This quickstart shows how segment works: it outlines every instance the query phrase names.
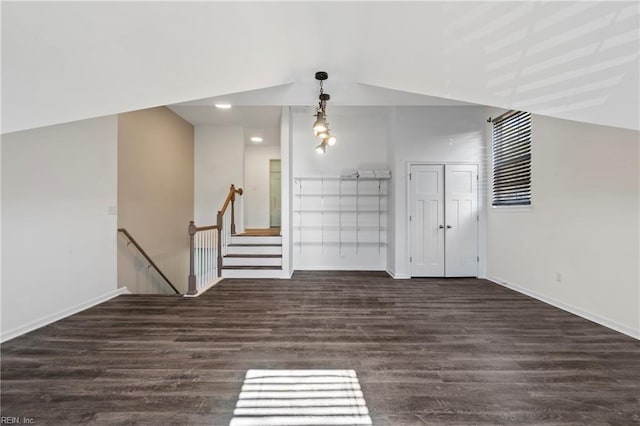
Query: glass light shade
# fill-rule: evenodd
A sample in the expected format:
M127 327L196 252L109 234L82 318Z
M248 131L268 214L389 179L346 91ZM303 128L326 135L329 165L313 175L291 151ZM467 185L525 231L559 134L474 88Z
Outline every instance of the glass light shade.
M325 140L328 145L329 146L333 146L336 144L337 140L337 139L335 136L331 135L329 135Z
M319 132L316 136L321 139L323 140L329 137L330 135L328 129Z
M327 130L327 124L326 119L322 111L318 111L316 116L316 120L313 125L313 130L316 132L322 132Z
M315 147L316 151L317 152L321 154L325 154L326 152L326 145L324 142Z

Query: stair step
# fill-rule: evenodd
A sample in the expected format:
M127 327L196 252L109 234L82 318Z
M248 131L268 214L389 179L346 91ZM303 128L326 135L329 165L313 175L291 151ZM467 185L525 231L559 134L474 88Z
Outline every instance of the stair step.
M224 256L225 258L229 257L230 258L280 258L283 256L280 254L228 254Z
M235 266L223 266L222 269L225 270L282 270L281 266L239 266L233 265Z
M230 243L233 244L282 244L282 236L266 236L246 235L241 235L232 235Z
M263 246L276 247L274 246L280 247L283 245L281 244L260 244L256 243L248 244L244 244L230 243L232 244L228 244L228 246L242 247L251 246Z
M282 254L233 254L231 255L227 255L223 257L223 266L282 266Z
M240 256L253 255L282 255L282 245L277 245L271 244L267 245L245 244L230 244L227 248L227 255L236 255Z
M280 268L270 269L243 268L241 269L227 269L224 268L220 271L223 278L255 279L279 279L286 278L284 271Z

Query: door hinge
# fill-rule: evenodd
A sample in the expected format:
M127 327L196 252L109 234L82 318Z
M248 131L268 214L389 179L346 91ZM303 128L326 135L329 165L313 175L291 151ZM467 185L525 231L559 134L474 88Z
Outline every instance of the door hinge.
M412 180L412 173L409 173L409 179Z
M479 221L479 215L477 215L477 221Z
M412 261L412 257L410 255L410 264Z
M479 262L479 256L477 256L477 262Z
M412 221L412 217L410 214L409 221L411 222Z

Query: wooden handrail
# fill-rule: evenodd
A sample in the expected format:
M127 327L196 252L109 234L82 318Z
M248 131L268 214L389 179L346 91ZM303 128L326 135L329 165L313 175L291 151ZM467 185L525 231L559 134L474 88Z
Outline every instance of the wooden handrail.
M140 245L125 228L118 228L117 231L125 236L136 248L142 255L145 259L159 274L173 290L177 294L181 294L166 276L153 261Z
M224 203L222 208L218 214L223 216L230 202L231 205L231 217L230 230L231 234L236 234L235 215L235 198L236 193L242 196L243 192L243 188L236 188L234 184L231 184L230 188L229 193Z
M243 188L237 188L232 184L221 210L217 212L216 219L216 225L201 227L197 227L193 221L191 221L188 228L188 232L190 239L190 253L188 287L187 295L196 295L198 291L195 272L194 245L194 237L198 231L217 230L217 262L217 276L221 276L223 260L222 246L223 216L230 203L231 207L230 234L236 234L235 215L235 204L236 194L243 195Z
M195 228L189 228L189 232L190 236L192 231L194 234L198 232L216 229L221 229L221 227L217 225L214 225L202 227L195 227L195 224L194 227Z
M241 188L235 188L234 184L230 185L230 189L226 199L220 212L223 214L225 213L228 206L230 202L234 202L235 200L235 195L236 193L240 195L244 194L243 193L243 189Z

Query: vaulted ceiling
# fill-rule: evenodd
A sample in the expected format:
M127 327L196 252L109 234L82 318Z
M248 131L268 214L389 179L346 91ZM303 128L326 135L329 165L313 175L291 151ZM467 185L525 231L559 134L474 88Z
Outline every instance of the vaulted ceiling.
M2 132L8 132L156 106L244 93L243 105L296 104L314 105L317 97L314 71L328 71L332 97L342 105L388 105L389 90L405 92L396 102L418 102L411 94L500 107L521 109L545 115L639 130L639 2L536 2L521 2L253 2L2 2ZM275 86L273 99L264 95Z

